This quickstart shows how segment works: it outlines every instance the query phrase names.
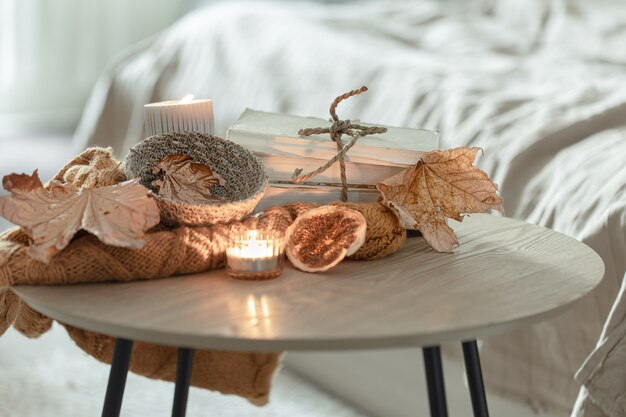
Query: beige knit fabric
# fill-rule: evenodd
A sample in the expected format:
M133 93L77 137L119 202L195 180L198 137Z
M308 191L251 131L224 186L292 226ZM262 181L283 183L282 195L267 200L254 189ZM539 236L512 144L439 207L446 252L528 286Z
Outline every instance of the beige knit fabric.
M366 238L365 243L348 259L357 260L373 260L382 258L391 254L398 250L404 243L407 237L406 230L401 226L397 217L389 208L377 202L363 204L344 202L337 202L332 204L347 207L361 212L367 221Z
M263 405L267 403L269 394L272 376L278 365L280 357L279 353L254 353L208 350L197 350L194 355L192 378L191 385L218 391L224 394L235 394L246 398L255 405ZM136 342L133 347L130 368L132 372L151 378L169 381L174 381L177 358L177 349L173 347L163 346L140 342ZM114 346L114 338L65 325L69 335L81 348L100 361L110 364Z
M195 273L223 267L226 259L225 252L227 238L232 232L254 229L285 231L297 216L318 205L295 203L282 207L272 207L256 217L249 217L240 222L203 227L187 227L169 228L160 224L146 234L144 248L139 250L104 245L95 236L82 232L62 251L55 255L47 265L28 257L28 238L18 227L0 235L0 336L11 324L27 337L36 337L48 331L52 323L51 319L35 311L17 297L8 287L19 284L57 285L89 282L124 281L164 278L176 275ZM259 405L267 403L272 375L278 365L280 353L251 353L199 350L195 355L192 385L225 393L240 395ZM368 223L365 245L352 257L356 259L373 259L388 255L398 249L407 236L393 213L379 203L358 204L336 203L358 210L364 214ZM89 187L114 184L125 179L109 150L92 148L77 157L59 172L55 179ZM136 343L129 370L144 376L172 381L175 375L177 349L145 343ZM68 333L82 349L99 360L110 363L114 342L113 338L65 325Z

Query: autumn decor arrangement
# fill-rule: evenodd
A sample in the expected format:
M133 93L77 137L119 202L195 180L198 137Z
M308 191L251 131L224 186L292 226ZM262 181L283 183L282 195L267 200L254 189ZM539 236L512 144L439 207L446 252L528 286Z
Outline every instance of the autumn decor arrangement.
M366 91L365 87L338 97L331 106L331 126L300 132L307 135L329 135L333 144L332 155L317 168L303 175L301 169L293 174L292 182L310 181L307 187L318 187L312 180L339 165L342 201L323 204L292 200L258 210L268 186L268 175L258 157L240 144L201 132L170 132L149 137L134 147L122 163L114 158L110 149L90 148L70 161L53 179L44 185L37 174L9 174L3 178L3 187L10 195L0 197L0 215L18 226L0 235L0 336L11 325L28 337L37 337L50 329L51 320L30 308L11 291L10 286L22 284L59 285L90 282L151 280L227 267L231 277L242 279L276 279L283 269L284 253L294 268L311 273L324 273L345 259L371 261L395 253L407 239L407 229L419 230L428 244L437 252L451 252L459 242L447 219L462 221L465 214L504 209L495 184L474 164L479 148L458 148L449 150L413 151L410 165L379 166L371 173L392 172L367 189L377 193L378 201L350 202L351 176L360 171L346 159L352 150L358 151L361 136L384 134L387 128L341 121L335 111L340 101ZM242 353L204 350L196 353L192 385L243 396L256 404L266 404L271 380L281 353ZM172 381L175 377L174 348L138 343L130 369L144 376ZM68 333L84 351L107 363L111 358L113 338L66 326ZM371 141L369 155L375 155L377 141ZM351 139L345 144L341 135L348 135ZM400 154L400 148L388 154Z
M462 222L464 214L485 212L491 210L504 211L501 198L497 194L497 185L490 180L487 174L473 165L479 148L462 148L418 153L415 164L396 174L378 182L376 186L382 197L382 203L392 210L406 229L419 230L429 245L438 252L451 252L454 246L459 243L454 232L447 224L447 218ZM337 153L325 163L311 172L303 175L299 169L294 172L292 182L297 183L313 178L338 163L340 167L341 193L341 200L346 201L348 197L348 182L345 165L345 156L362 136L384 133L388 130L383 127L362 125L339 119L335 109L341 101L367 91L365 86L337 97L330 105L331 126L327 128L310 128L298 130L300 135L329 134L332 141L336 143ZM320 245L309 234L301 233L296 238L288 239L287 254L294 265L305 271L310 270L307 266L301 267L291 246ZM344 134L351 137L350 141L344 144L341 139ZM320 253L319 258L323 259L326 254ZM333 265L337 263L327 262ZM317 271L325 269L313 269Z

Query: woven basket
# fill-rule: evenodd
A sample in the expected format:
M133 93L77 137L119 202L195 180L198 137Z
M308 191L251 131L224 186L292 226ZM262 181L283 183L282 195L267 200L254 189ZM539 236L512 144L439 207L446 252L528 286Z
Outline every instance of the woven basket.
M258 158L245 148L233 142L209 134L197 132L170 132L164 134L152 136L142 141L131 149L125 160L125 170L128 178L139 178L141 184L151 190L160 208L162 221L170 225L208 225L223 222L238 221L252 212L264 194L268 181L262 164ZM168 154L184 154L192 157L194 162L208 164L213 171L225 179L225 185L215 185L211 190L212 195L226 199L200 205L187 203L162 197L156 194L156 190L151 184L157 177L151 172L158 162Z

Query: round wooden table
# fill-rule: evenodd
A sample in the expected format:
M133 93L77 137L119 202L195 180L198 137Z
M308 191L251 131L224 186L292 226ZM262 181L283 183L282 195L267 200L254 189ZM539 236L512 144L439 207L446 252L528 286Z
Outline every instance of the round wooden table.
M287 266L281 278L262 282L248 282L231 279L221 270L161 280L64 286L15 286L14 291L35 309L59 321L81 328L113 336L117 339L102 416L119 416L133 340L180 347L173 416L184 416L194 348L252 351L365 349L392 347L420 346L423 350L432 416L447 416L439 343L450 341L462 341L474 415L488 416L476 339L540 321L562 312L594 288L603 277L604 266L600 257L583 243L554 231L507 218L488 215L473 215L453 225L461 243L452 254L435 253L421 237L410 238L401 250L384 259L366 262L346 261L326 273L307 274Z

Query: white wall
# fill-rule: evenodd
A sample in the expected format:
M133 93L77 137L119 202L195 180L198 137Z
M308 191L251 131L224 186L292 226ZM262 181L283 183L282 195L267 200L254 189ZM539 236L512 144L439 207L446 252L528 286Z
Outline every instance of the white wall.
M109 61L125 47L166 27L180 16L184 8L185 0L0 0L0 133L7 134L38 131L65 130L72 129L79 117L86 99L99 75Z

